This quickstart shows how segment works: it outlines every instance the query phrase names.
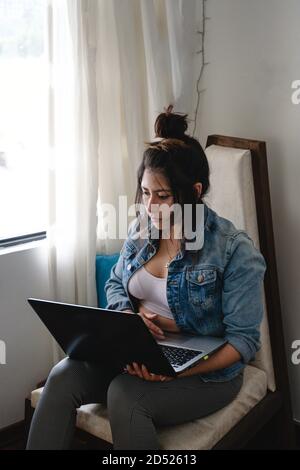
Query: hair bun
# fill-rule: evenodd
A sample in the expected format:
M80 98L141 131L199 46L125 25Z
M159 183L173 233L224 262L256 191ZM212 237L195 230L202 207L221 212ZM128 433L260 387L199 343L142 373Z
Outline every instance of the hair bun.
M171 103L167 108L163 108L165 112L159 114L156 119L154 127L155 133L155 137L166 138L174 138L181 139L186 136L185 132L188 127L187 118L188 114L180 113L172 113L173 107Z

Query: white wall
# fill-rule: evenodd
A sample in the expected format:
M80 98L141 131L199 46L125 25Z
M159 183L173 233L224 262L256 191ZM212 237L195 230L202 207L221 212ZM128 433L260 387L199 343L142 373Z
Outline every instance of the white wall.
M0 339L6 342L6 365L0 365L0 429L22 420L24 416L24 399L36 385L40 381L46 377L51 368L52 356L51 340L47 331L26 300L29 297L48 298L48 274L45 241L39 241L34 248L25 245L21 247L8 250L0 250Z
M292 389L294 417L300 422L300 365L296 366L291 363L291 344L294 339L300 339L300 290L299 286L300 240L300 105L293 105L291 101L291 82L300 78L300 0L207 0L207 15L212 18L207 23L206 49L207 59L210 63L206 68L202 87L207 89L202 96L196 136L200 136L201 143L205 146L207 135L217 133L232 136L265 140L267 144L268 162L274 230L286 346L290 366L289 370Z

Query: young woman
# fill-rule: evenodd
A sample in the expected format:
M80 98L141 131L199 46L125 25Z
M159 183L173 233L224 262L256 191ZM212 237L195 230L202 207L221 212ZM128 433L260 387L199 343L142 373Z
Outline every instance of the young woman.
M155 124L156 136L162 140L148 143L138 173L136 200L146 211L148 232L146 237L140 237L141 219L136 218L123 245L118 262L114 266L105 287L109 309L121 310L129 314L139 314L155 338L163 339L165 331L194 333L201 335L221 336L227 339L226 345L207 360L203 361L174 378L154 374L142 364L127 364L125 370L113 370L85 362L65 358L52 369L33 418L26 449L61 449L70 447L75 425L76 408L86 403L103 403L107 405L113 440L114 449L160 449L156 427L187 422L212 413L229 404L236 396L242 385L244 367L255 355L260 346L260 325L263 313L262 295L263 279L267 264L245 231L236 229L232 222L221 217L202 201L209 188L209 166L204 152L199 142L185 133L187 126L187 115L174 114L170 105L165 113L159 115ZM204 244L199 248L187 244L186 227L195 233L201 229L197 219L197 205L203 204ZM177 238L176 219L172 210L176 203L182 210L182 236ZM192 209L190 218L184 218L187 203ZM170 207L169 214L161 210L163 204ZM164 229L170 223L169 236Z

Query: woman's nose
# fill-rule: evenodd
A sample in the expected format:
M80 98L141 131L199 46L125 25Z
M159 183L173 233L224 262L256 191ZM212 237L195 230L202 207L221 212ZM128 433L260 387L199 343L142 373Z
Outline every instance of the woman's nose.
M153 213L158 211L159 206L157 201L155 195L153 195L149 197L148 204L148 208L149 212Z

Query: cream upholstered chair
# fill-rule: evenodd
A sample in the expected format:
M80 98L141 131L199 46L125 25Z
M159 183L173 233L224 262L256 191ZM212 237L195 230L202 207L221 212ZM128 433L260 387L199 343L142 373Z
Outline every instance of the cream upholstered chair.
M264 255L267 265L264 286L263 300L264 304L264 317L261 328L261 350L257 353L255 361L245 367L244 382L242 388L235 400L226 407L206 417L175 426L157 427L161 448L167 450L236 449L248 447L260 433L269 446L270 442L281 448L294 448L294 428L292 420L290 397L282 327L273 234L265 142L212 135L208 138L206 152L209 163L211 188L205 199L206 203L220 215L231 220L237 228L246 230L256 246ZM90 435L112 444L112 436L106 407L101 404L89 404L80 407L77 411L77 427ZM26 406L27 429L34 409L44 388L40 387L32 392Z

